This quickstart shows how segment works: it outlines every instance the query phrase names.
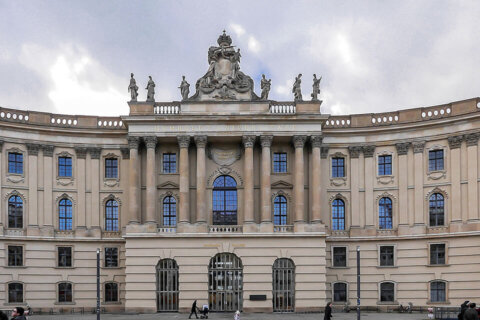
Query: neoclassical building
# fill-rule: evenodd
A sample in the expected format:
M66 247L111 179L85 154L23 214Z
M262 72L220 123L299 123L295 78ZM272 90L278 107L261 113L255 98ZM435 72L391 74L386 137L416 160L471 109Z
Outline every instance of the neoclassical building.
M137 87L132 74L130 114L118 117L77 116L0 108L0 257L0 308L28 304L38 310L92 310L96 304L96 249L101 248L101 285L102 307L109 311L187 311L195 298L213 311L316 311L331 300L335 305L356 304L356 250L361 252L362 306L388 308L411 302L416 306L453 305L480 298L480 246L479 177L480 97L429 107L374 114L335 116L321 113L321 100L301 99L300 86L294 87L296 101L285 102L268 100L269 83L263 83L261 98L254 91L253 80L239 70L240 56L225 33L219 37L218 46L209 48L207 73L196 82L194 94L190 96L184 82L181 102L137 102Z

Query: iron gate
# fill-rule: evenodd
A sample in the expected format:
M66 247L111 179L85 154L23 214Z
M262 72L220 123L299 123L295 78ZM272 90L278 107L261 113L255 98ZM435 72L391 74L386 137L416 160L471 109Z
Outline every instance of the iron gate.
M161 259L157 265L157 311L178 311L178 298L179 292L178 287L178 266L175 260L171 259Z
M273 265L273 270L272 274L273 278L273 312L294 312L295 292L295 266L292 260L287 258L280 258L275 261Z
M231 311L242 310L243 284L243 266L240 258L231 253L219 253L210 260L209 269L209 309L212 311Z

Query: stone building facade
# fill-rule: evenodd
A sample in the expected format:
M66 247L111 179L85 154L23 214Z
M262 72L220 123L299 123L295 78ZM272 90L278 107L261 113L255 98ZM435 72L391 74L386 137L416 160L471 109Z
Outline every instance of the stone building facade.
M238 88L225 85L216 93L199 93L180 102L129 102L130 115L118 117L75 116L0 108L0 196L0 302L4 308L23 304L47 310L94 308L96 301L96 249L101 248L102 307L111 311L187 311L194 299L216 311L316 311L331 300L335 305L356 304L356 250L361 252L362 306L388 308L411 302L415 305L457 305L466 300L478 300L480 249L479 174L480 98L429 107L376 114L332 116L320 112L321 101L278 102L260 99L252 92L233 97ZM208 88L209 80L204 77L198 83ZM239 78L248 83L247 75Z

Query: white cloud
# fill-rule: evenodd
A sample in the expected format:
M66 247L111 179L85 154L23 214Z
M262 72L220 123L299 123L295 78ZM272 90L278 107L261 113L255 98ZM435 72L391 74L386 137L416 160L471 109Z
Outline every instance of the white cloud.
M239 24L232 23L231 22L230 27L235 33L237 37L240 37L244 35L245 34L245 30L244 27Z
M248 49L253 52L256 53L258 53L259 52L261 48L259 43L254 36L249 36L248 43Z
M234 23L230 23L230 29L232 29L236 35L237 38L240 43L244 42L246 39L246 44L249 51L256 54L256 53L260 52L261 48L260 42L257 39L252 33L247 33L246 29L241 25L239 24Z

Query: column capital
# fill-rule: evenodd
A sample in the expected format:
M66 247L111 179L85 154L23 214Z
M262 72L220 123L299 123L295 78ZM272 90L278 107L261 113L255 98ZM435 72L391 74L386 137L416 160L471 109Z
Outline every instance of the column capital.
M313 148L320 148L322 144L323 138L321 135L313 135L315 136L311 136L310 139L312 147Z
M53 157L53 152L55 147L52 145L42 145L43 155L46 157Z
M330 146L324 145L320 148L321 157L322 159L326 159L328 157L329 147Z
M472 134L467 134L465 135L465 139L467 143L467 146L477 146L480 135L479 133L470 133Z
M253 148L254 144L255 144L256 136L252 135L242 136L242 142L244 146L244 148Z
M126 148L122 148L120 149L122 156L123 159L130 159L129 147L128 149L128 147Z
M37 144L35 144L27 143L26 145L28 153L28 155L30 155L37 156L41 145Z
M143 139L148 150L149 149L155 149L157 142L157 137L153 136L146 136L148 137L143 137Z
M101 150L103 149L96 147L92 147L88 148L88 150L91 156L91 159L98 159L100 158Z
M405 142L403 143L396 143L395 145L397 150L397 154L400 155L407 155L411 144L410 142Z
M461 146L461 144L464 138L464 136L462 135L459 135L455 136L450 136L448 137L448 141L450 149L454 149L462 147Z
M360 146L349 146L348 149L350 154L350 158L355 159L355 158L359 158L360 152L362 151L362 147Z
M128 144L128 148L131 149L138 149L140 141L140 138L135 136L128 136L127 138Z
M272 142L273 140L273 136L271 135L264 135L260 136L260 141L262 148L267 148L271 147Z
M424 141L416 141L418 142L413 142L413 147L414 153L423 153L426 142Z
M190 144L190 136L186 135L179 135L181 136L177 136L178 143L180 148L188 148Z
M303 148L305 144L307 137L308 136L302 135L296 135L292 137L292 140L295 148Z
M205 148L207 143L207 139L208 139L206 135L197 135L199 136L194 136L194 141L198 149L199 148Z
M2 149L4 142L3 140L0 140L0 154L2 151Z
M77 159L86 159L87 148L83 147L76 147L74 148L75 150L75 154L76 152Z
M364 145L366 146L362 146L362 150L365 158L369 157L373 157L373 155L375 151L376 146L374 145Z

